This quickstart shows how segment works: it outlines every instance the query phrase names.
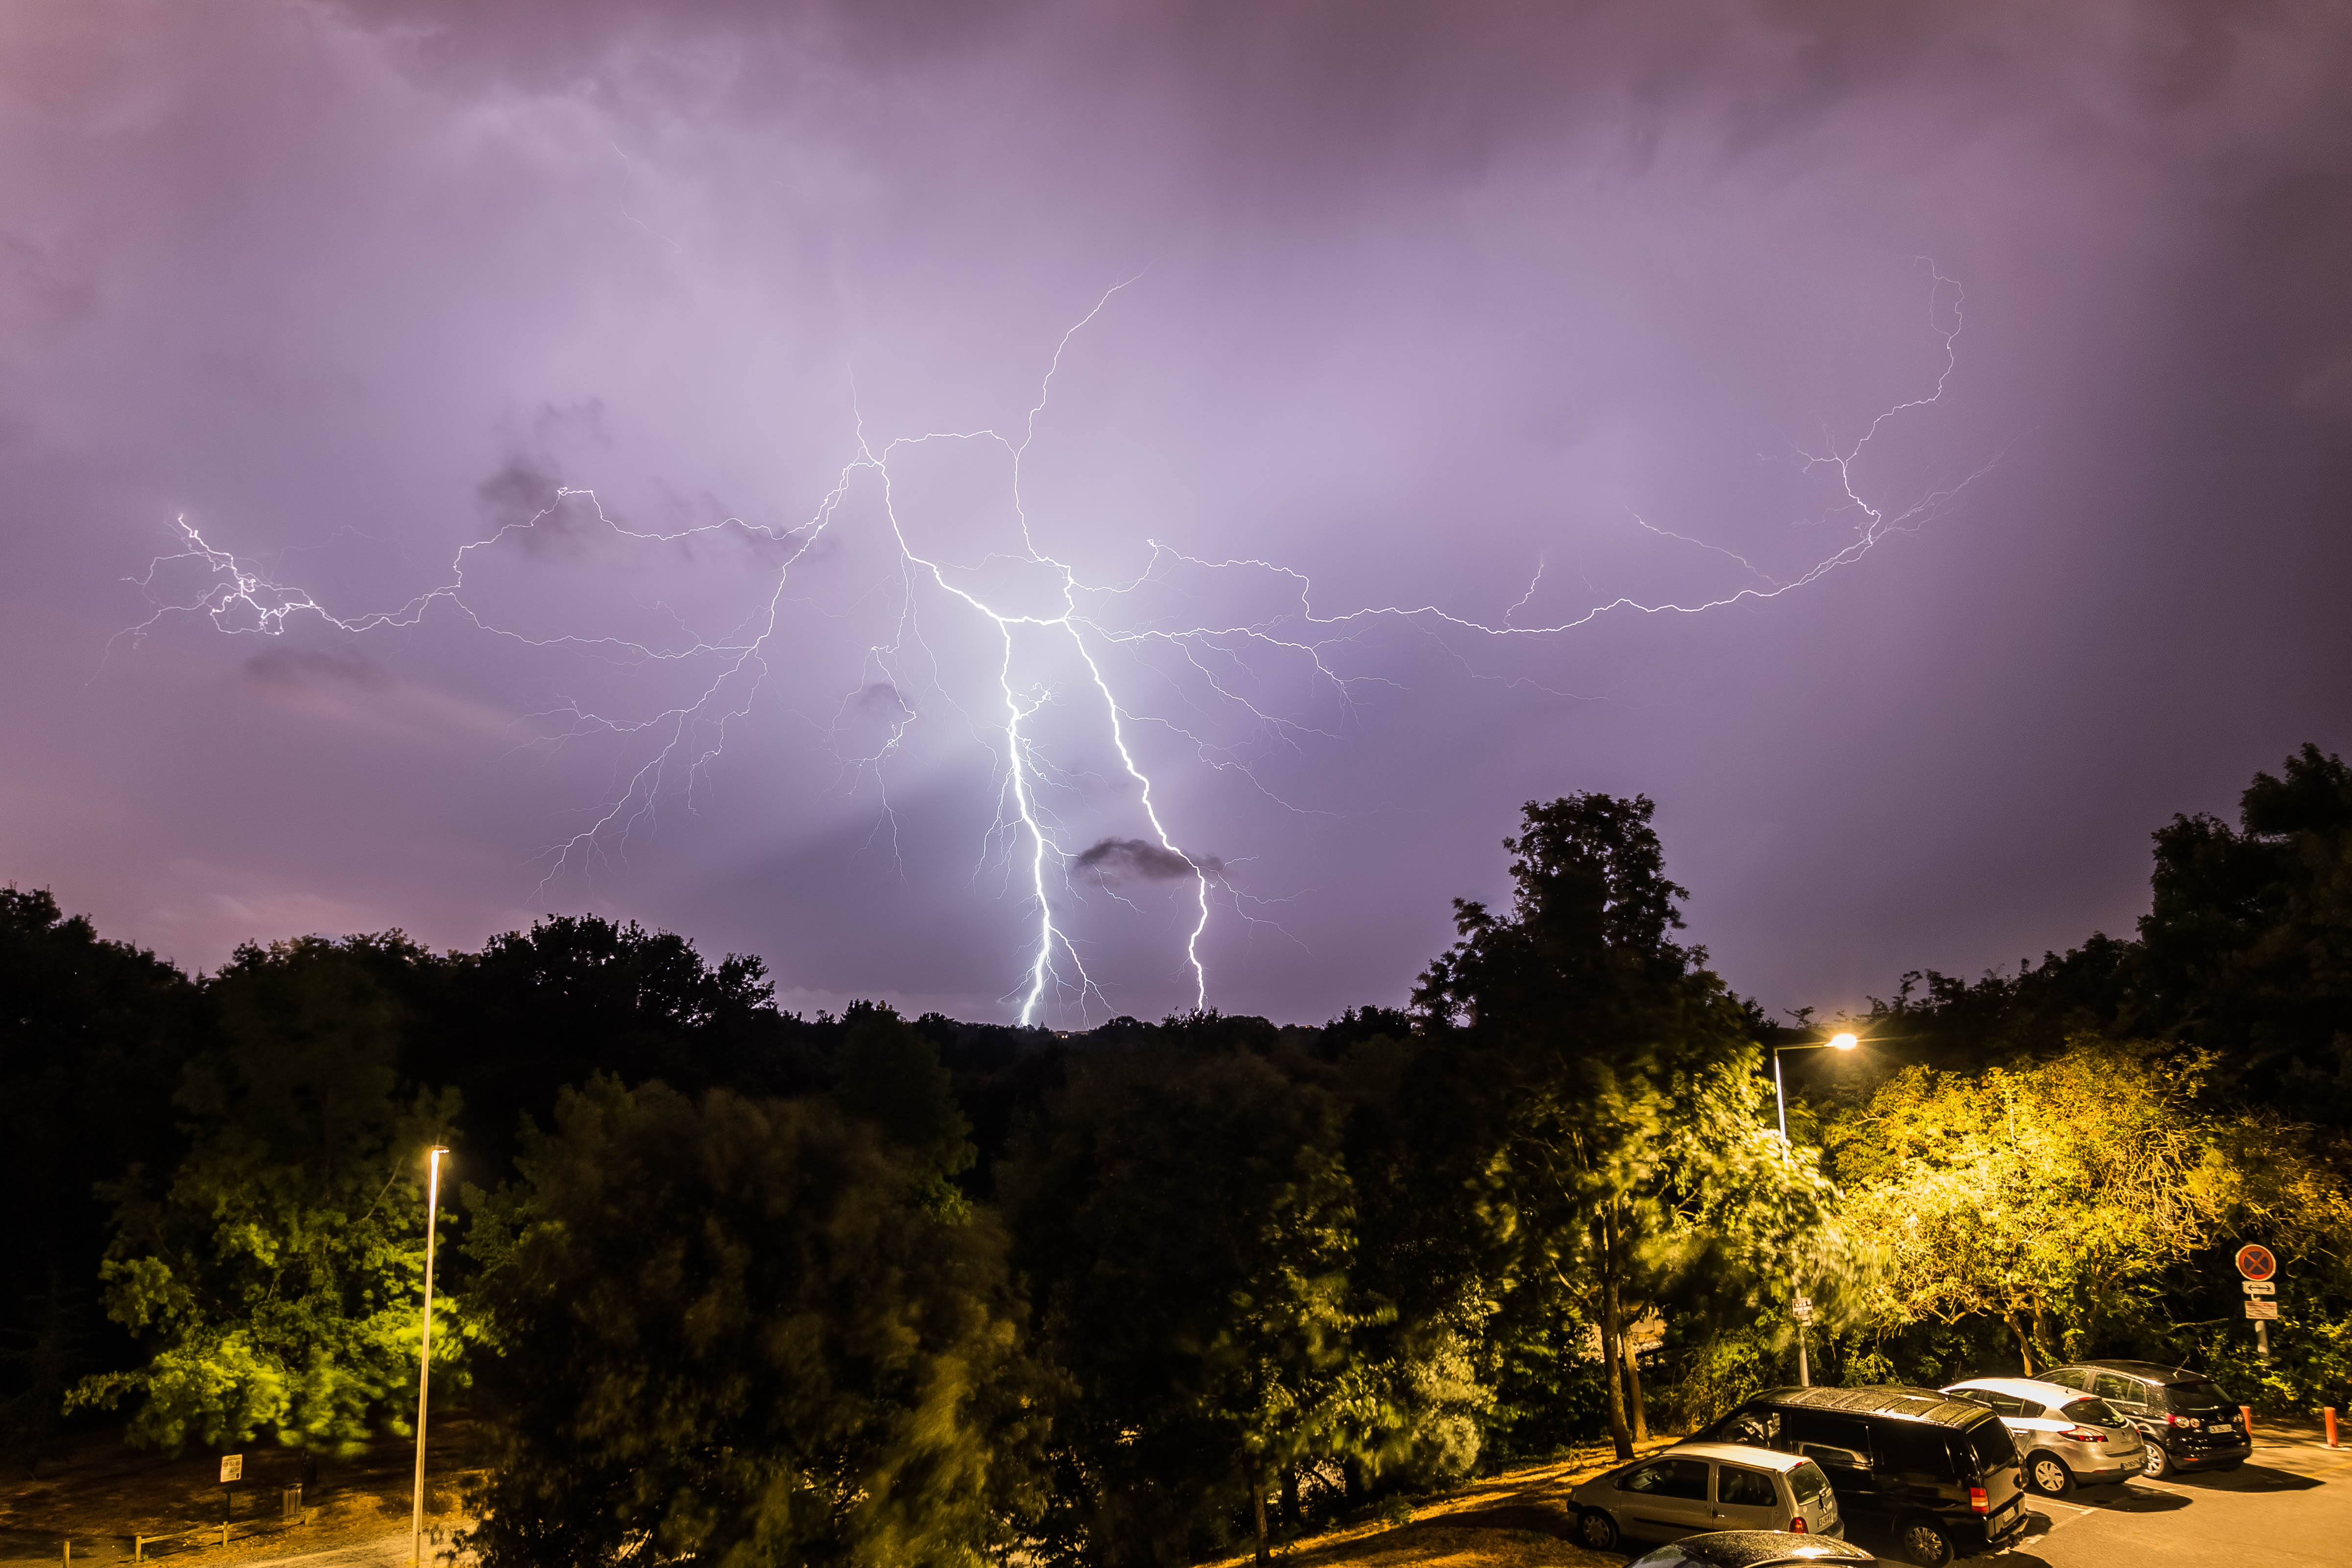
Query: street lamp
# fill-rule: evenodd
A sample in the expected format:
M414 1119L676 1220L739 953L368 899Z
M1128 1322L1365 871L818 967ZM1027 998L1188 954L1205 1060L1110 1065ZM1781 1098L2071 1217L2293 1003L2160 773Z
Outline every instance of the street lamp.
M1841 1031L1825 1041L1773 1047L1773 1065L1777 1110L1783 1150L1784 1170L1791 1164L1791 1146L1788 1132L1784 1086L1780 1058L1784 1052L1821 1048L1853 1051L1860 1043L1853 1032ZM1811 1386L1804 1318L1801 1312L1797 1321L1797 1341L1800 1385ZM1801 1303L1804 1299L1797 1293L1797 1282L1792 1279L1792 1296Z
M412 1522L412 1568L423 1568L422 1548L426 1440L426 1424L435 1247L437 1221L438 1166L440 1159L450 1152L444 1146L428 1149L428 1213L420 1354L419 1404L415 1432L415 1458Z

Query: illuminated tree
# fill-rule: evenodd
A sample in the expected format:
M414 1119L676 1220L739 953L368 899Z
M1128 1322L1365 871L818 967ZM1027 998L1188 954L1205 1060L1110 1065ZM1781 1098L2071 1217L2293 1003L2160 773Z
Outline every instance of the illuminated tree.
M1836 1119L1827 1133L1837 1171L1849 1191L1848 1222L1883 1247L1885 1269L1874 1287L1874 1308L1882 1322L1954 1321L1985 1313L2007 1326L2027 1372L2097 1343L2117 1315L2148 1316L2167 1270L2211 1243L2252 1191L2245 1167L2229 1153L2222 1126L2198 1110L2197 1094L2210 1058L2084 1038L2056 1060L1968 1076L1909 1068L1881 1089L1862 1110Z
M414 955L397 935L337 943L317 939L242 950L210 986L222 1047L189 1066L176 1100L188 1119L191 1150L159 1194L149 1190L136 1167L119 1185L115 1236L101 1274L108 1313L146 1341L150 1357L140 1368L86 1378L70 1396L76 1405L135 1401L131 1436L166 1448L237 1444L262 1431L299 1447L345 1451L383 1422L398 1431L415 1379L417 1313L424 1251L423 1150L445 1137L458 1110L455 1093L408 1089L396 1070L401 1013L378 973ZM436 1306L450 1328L436 1350L455 1359L465 1342L465 1303L445 1293Z

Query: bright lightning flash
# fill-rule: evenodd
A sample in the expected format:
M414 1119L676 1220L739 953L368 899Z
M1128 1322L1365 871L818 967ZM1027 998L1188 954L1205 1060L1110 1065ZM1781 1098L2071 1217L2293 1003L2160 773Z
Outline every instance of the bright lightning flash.
M1049 680L1023 674L1045 640L1076 660L1158 851L1160 872L1190 879L1194 913L1182 952L1196 1007L1207 1006L1210 983L1202 950L1216 901L1249 919L1219 859L1186 849L1171 831L1132 737L1139 723L1160 728L1191 743L1205 764L1250 773L1250 763L1163 713L1140 713L1116 689L1108 656L1168 652L1207 696L1279 743L1328 733L1261 707L1234 678L1253 654L1295 662L1349 710L1360 683L1333 662L1366 626L1391 620L1424 634L1459 661L1458 642L1558 637L1611 615L1696 615L1792 593L1859 559L1892 533L1920 529L1990 465L1901 506L1867 500L1858 486L1857 463L1888 421L1939 402L1956 368L1963 296L1958 284L1931 267L1929 317L1945 359L1932 393L1887 407L1852 442L1797 455L1801 469L1832 468L1852 536L1795 576L1778 580L1723 548L1633 519L1651 534L1732 558L1756 580L1719 597L1654 602L1619 595L1543 626L1515 625L1543 581L1540 563L1524 595L1493 625L1430 604L1372 605L1320 615L1307 575L1265 559L1200 560L1154 540L1143 572L1128 582L1090 585L1072 564L1038 547L1022 496L1022 472L1069 344L1129 284L1118 284L1061 337L1016 438L991 428L900 437L877 445L858 420L855 452L804 525L782 531L731 519L667 533L633 531L609 519L591 489L562 488L550 506L457 549L443 583L391 609L346 616L209 541L183 517L175 521L183 548L152 561L138 583L153 612L121 636L135 643L167 619L202 614L222 633L276 637L301 619L349 635L420 625L429 613L453 614L491 638L626 665L676 665L694 671L685 698L634 718L614 718L567 702L558 742L596 733L643 740L644 760L624 774L586 826L548 847L542 885L578 863L584 870L625 840L673 788L688 788L723 748L729 725L747 718L786 619L792 570L835 525L862 475L876 479L901 583L892 639L866 650L894 704L883 742L869 753L843 759L883 786L883 812L895 828L885 769L919 715L906 700L911 662L940 663L924 641L918 612L922 584L993 632L1001 719L985 722L965 712L996 757L1000 804L982 851L983 866L996 845L1024 869L1034 925L1024 975L1007 1000L1028 1025L1051 1003L1110 1005L1053 903L1087 862L1063 837L1044 799L1061 774L1036 731L1040 712L1059 696ZM559 510L583 504L620 539L672 546L726 533L764 550L775 572L761 606L728 634L667 646L621 637L531 637L478 611L467 584L473 559L512 538L560 524ZM1012 510L1021 545L1014 565L1042 573L1054 588L1044 605L1015 606L973 585L978 568L919 550L900 518L896 464L918 447L946 443L993 445L1009 460ZM1286 584L1284 607L1271 614L1172 625L1114 616L1122 602L1182 571L1242 574ZM193 572L200 587L191 597L167 597L158 575Z

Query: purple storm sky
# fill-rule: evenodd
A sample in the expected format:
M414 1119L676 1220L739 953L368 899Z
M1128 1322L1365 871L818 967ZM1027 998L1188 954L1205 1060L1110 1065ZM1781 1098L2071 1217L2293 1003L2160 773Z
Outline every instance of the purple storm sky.
M247 940L385 928L465 948L548 910L599 910L766 957L791 1007L871 995L981 1019L1023 1013L1040 932L1026 810L1045 827L1054 956L1033 1016L1055 1026L1191 1006L1192 925L1211 1005L1311 1022L1357 1002L1395 1003L1450 934L1450 898L1496 896L1518 803L1583 789L1651 794L1693 928L1731 984L1770 1006L1853 1006L1917 965L1970 973L2129 924L2145 906L2147 833L2177 810L2217 809L2302 741L2351 744L2352 15L2337 5L1797 5L216 4L0 10L0 872L194 967ZM268 583L239 603L175 521Z

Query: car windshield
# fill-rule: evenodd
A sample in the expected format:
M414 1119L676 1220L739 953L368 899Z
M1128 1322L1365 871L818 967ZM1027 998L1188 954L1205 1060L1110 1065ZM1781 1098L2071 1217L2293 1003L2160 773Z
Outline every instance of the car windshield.
M2127 1425L2120 1414L2104 1401L2094 1396L2084 1396L2066 1402L2055 1414L2061 1417L2085 1426L2105 1428L2120 1428Z
M1828 1492L1829 1485L1822 1470L1809 1458L1800 1462L1789 1474L1794 1493L1801 1505L1816 1501Z
M2184 1412L2223 1411L2231 1408L2216 1384L2209 1381L2200 1381L2168 1385L2165 1392L2168 1405L2174 1410Z
M2005 1425L1996 1417L1981 1421L1964 1434L1963 1441L1975 1461L1979 1477L2019 1463L2015 1445Z

